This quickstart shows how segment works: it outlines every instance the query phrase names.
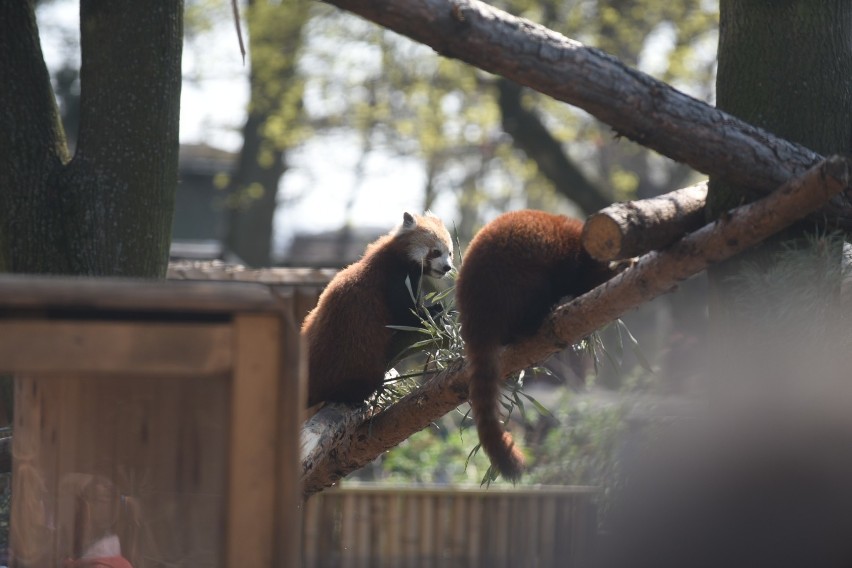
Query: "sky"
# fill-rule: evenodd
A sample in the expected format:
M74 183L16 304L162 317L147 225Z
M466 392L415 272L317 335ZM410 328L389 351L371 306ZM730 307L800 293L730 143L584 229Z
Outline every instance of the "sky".
M313 140L288 156L290 168L283 178L279 193L283 197L301 196L295 201L288 199L288 207L279 207L276 217L275 249L280 253L295 232L314 232L338 228L345 222L345 205L353 189L358 189L350 220L353 224L388 229L399 223L404 210L419 211L425 177L421 165L415 160L400 160L374 151L365 163L363 183L358 184L353 173L360 154L356 139L336 135ZM243 63L232 21L225 21L210 33L186 39L184 47L180 127L180 141L186 144L205 144L235 152L239 151L242 139L240 132L245 119L248 96L248 66ZM69 59L79 65L79 0L56 0L40 7L37 14L45 60L51 69ZM449 204L438 204L437 211L449 223L454 208Z

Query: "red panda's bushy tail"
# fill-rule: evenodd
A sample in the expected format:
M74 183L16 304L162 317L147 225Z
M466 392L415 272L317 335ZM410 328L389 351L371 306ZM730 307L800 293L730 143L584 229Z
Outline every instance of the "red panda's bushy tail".
M523 454L513 441L511 434L504 430L500 419L499 402L502 379L499 366L499 349L471 349L469 344L467 356L471 371L469 387L469 398L481 445L493 464L503 477L513 482L519 479L524 469L524 461Z

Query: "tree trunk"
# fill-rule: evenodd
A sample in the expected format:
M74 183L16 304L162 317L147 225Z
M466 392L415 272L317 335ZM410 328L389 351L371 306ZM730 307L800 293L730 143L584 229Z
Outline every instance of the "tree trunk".
M70 161L38 39L32 7L30 2L5 2L0 9L0 76L4 86L0 98L3 126L0 130L0 269L17 272L163 277L167 266L177 173L178 136L183 30L183 1L169 0L153 5L133 0L81 0L81 121L76 153Z
M547 129L537 114L532 110L525 108L522 102L522 86L504 78L497 79L498 100L503 129L512 136L515 146L525 152L529 158L536 162L539 169L550 182L558 193L573 201L589 215L611 203L611 199L602 195L600 189L590 182L587 178L568 157L561 144Z
M47 69L42 56L33 7L30 2L17 1L0 3L0 82L3 86L0 90L0 272L27 269L35 259L44 259L45 263L63 265L54 242L61 219L56 201L52 199L48 189L52 176L70 160Z
M720 7L720 30L717 85L717 104L720 109L778 136L824 154L848 154L852 148L852 43L848 40L852 29L852 3L841 0L814 2L807 0L722 0ZM711 175L707 205L708 217L715 218L731 207L755 197L754 188L727 183ZM737 259L709 270L715 314L723 317L725 303L723 283L740 268ZM776 248L779 242L813 230L813 223L802 222L747 255L750 260L766 261L766 253Z
M849 153L852 148L852 44L848 37L852 30L852 3L841 0L814 2L807 0L722 0L720 7L720 29L717 84L717 107L745 121L824 155ZM723 184L711 177L709 201L711 217L739 203L748 188Z
M228 218L226 244L228 251L239 257L240 261L252 267L265 267L271 265L273 226L279 181L285 171L284 152L273 148L260 149L266 145L262 130L269 116L268 112L250 112L243 130L243 144L236 169L228 189ZM268 163L261 165L258 160L262 152L268 155Z
M303 0L281 4L255 0L250 2L247 17L249 32L249 51L251 59L249 113L243 132L243 144L238 164L228 188L230 210L226 246L244 262L253 267L269 266L271 262L273 224L280 179L286 170L285 152L295 141L296 119L300 113L303 84L297 79L296 56L302 41L302 30L308 17L309 5Z

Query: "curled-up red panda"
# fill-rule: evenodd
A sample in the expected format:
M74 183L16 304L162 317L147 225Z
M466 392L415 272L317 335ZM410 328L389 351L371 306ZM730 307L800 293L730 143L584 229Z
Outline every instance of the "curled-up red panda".
M308 347L308 407L324 402L360 403L382 387L387 364L395 354L392 350L394 330L389 325L415 327L421 324L411 292L419 290L421 276L444 277L452 268L452 242L449 232L439 218L428 212L422 216L405 212L401 225L368 246L362 258L336 274L320 296L317 305L305 319L301 330Z
M582 222L565 216L530 210L520 210L501 215L481 229L470 242L460 270L455 293L466 357L470 368L469 398L481 445L495 467L506 479L518 480L524 468L524 456L500 423L499 401L503 374L498 361L502 347L534 334L561 297L582 295L618 272L589 256L581 244Z

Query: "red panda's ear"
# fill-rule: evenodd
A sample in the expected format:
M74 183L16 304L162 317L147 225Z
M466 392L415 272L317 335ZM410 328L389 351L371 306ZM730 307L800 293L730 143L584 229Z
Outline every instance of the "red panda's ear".
M413 228L416 224L416 220L415 216L410 213L406 211L403 215L403 219L402 230L409 230Z

